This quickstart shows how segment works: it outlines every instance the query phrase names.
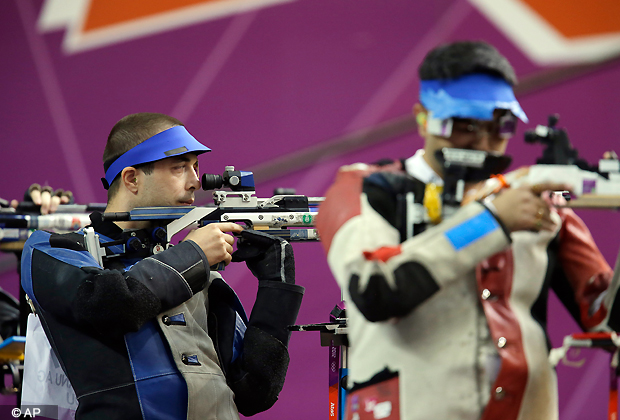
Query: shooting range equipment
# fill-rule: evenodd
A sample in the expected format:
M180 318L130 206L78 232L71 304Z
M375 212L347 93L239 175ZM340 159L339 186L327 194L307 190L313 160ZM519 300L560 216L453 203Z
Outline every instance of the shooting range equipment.
M614 152L611 152L609 157L599 160L598 166L591 165L585 160L579 157L578 151L574 148L568 138L566 130L556 127L559 120L558 114L548 116L548 126L538 125L535 129L525 132L525 141L529 144L541 143L544 149L541 157L536 160L537 164L530 167L528 177L522 180L532 184L547 182L561 182L571 184L573 188L572 194L578 198L569 203L569 207L620 208L620 162Z
M345 302L341 301L330 313L330 322L325 323L298 325L289 326L290 331L320 331L320 346L329 348L328 368L329 370L328 380L329 406L328 411L330 420L344 420L345 412L345 404L347 392L347 376L348 372L347 361L347 353L349 344L347 336L347 320L346 315Z

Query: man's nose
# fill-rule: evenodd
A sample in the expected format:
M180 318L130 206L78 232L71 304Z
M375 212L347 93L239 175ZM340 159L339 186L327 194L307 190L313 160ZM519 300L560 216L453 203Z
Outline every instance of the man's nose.
M198 189L202 186L201 185L198 173L194 170L193 169L189 175L188 185L188 189L194 189L194 190Z

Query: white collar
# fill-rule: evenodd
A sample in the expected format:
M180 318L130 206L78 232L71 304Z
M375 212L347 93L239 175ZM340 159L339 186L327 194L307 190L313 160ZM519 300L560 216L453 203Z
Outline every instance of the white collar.
M405 171L410 175L426 184L433 183L440 186L443 186L443 180L431 167L424 159L424 150L419 148L413 156L405 160Z

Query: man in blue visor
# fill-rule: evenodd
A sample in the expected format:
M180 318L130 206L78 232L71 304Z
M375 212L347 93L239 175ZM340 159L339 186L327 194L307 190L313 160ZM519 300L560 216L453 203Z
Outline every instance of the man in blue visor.
M500 160L518 121L528 121L511 88L517 81L511 65L494 47L482 42L458 42L437 47L428 53L420 67L420 100L413 109L425 147L409 158L384 165L352 165L342 169L319 211L317 225L333 272L347 300L350 345L348 378L351 389L347 399L347 419L362 420L397 410L399 420L448 419L473 420L549 420L558 418L556 373L548 360L546 327L547 295L552 288L584 329L607 328L614 296L606 293L613 274L581 220L570 209L556 209L542 196L544 191L567 188L561 184L524 185L517 188L487 189L507 181L474 179L463 183L463 203L447 215L442 210L442 189L448 185L444 161L435 152L474 159L478 151L494 154Z
M287 326L295 323L304 289L294 283L294 264L292 248L287 242L269 235L247 231L233 223L214 223L191 231L181 243L167 249L159 248L151 255L124 254L122 246L108 246L102 266L88 250L88 234L83 231L63 235L37 231L26 242L22 260L22 285L30 299L51 346L72 386L78 401L75 419L239 419L239 414L252 415L270 408L276 401L284 382L289 360L287 348L290 336ZM101 182L108 191L107 212L128 212L138 207L191 205L199 185L197 156L210 150L195 139L178 120L162 114L140 113L124 117L111 130L103 156L105 175ZM259 281L257 297L249 320L235 293L211 266L231 263L235 233L248 239L237 247L251 257L246 263ZM132 237L145 238L155 234L157 228L147 221L111 222L95 212L90 219L99 241L121 243Z

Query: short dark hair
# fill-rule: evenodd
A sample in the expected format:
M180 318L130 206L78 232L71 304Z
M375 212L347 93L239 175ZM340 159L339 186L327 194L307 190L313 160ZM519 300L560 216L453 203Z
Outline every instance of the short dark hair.
M111 166L113 162L126 152L151 137L167 129L177 126L183 126L183 124L177 119L164 114L156 113L136 113L124 117L116 123L109 134L103 155L104 173ZM108 202L117 192L120 184L117 177L112 183L108 191ZM147 175L153 172L154 167L154 163L144 163L146 164L135 165L136 169L140 169Z
M419 68L419 76L421 80L439 80L454 79L473 73L485 73L501 77L512 86L518 84L515 72L508 60L494 47L483 41L461 41L437 46L427 54Z

